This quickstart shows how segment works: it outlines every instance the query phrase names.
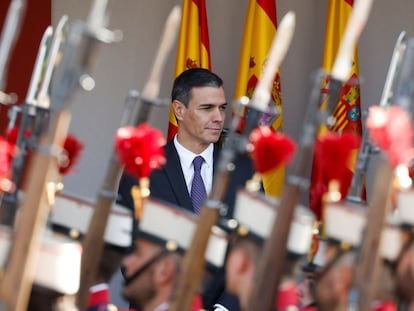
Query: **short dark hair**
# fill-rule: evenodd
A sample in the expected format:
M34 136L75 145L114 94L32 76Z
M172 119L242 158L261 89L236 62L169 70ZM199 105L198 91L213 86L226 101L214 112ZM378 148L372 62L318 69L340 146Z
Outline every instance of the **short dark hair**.
M194 87L201 87L210 86L219 88L223 86L223 80L219 76L212 72L206 69L202 68L191 68L184 71L175 79L171 95L171 101L177 100L184 104L187 107L192 94L191 92Z

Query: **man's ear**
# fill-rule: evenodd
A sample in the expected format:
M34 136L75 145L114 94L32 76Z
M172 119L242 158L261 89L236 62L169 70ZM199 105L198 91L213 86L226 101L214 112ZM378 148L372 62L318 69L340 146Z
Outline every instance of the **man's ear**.
M229 258L227 260L227 264L237 273L242 273L246 271L248 269L249 265L249 261L248 257L244 251L240 249L235 249L229 254Z
M172 105L176 119L180 121L183 120L184 114L186 108L184 104L177 100L174 100L172 103Z

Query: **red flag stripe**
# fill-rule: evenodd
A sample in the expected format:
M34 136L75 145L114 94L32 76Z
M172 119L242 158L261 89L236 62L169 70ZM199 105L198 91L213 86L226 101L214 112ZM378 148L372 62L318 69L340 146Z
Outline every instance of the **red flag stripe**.
M167 139L168 141L172 139L177 132L178 131L178 127L173 124L170 122L169 121L168 130L168 134Z
M275 1L261 0L257 0L257 4L262 8L269 17L270 20L273 24L276 29L277 25L277 18L276 5Z
M352 7L353 6L353 2L355 1L352 0L346 0L344 1Z
M211 69L210 48L207 17L207 12L205 2L204 0L193 0L193 3L197 5L199 13L199 20L201 39L202 44L208 52L208 58L209 68L207 69Z

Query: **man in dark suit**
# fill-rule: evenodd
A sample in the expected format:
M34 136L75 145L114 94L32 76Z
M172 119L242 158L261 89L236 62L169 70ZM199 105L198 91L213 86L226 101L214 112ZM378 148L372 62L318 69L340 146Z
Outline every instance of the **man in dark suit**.
M194 68L185 71L175 79L172 94L172 104L178 124L177 135L165 145L164 150L167 162L161 169L153 171L150 177L150 191L152 197L174 204L194 212L191 196L191 185L194 173L192 161L195 156L200 155L205 159L201 171L207 194L211 190L215 168L221 147L219 141L222 136L227 104L224 91L222 79L208 70L199 68ZM236 168L232 173L224 201L228 207L227 216L231 218L234 203L235 193L238 187L244 187L247 180L251 178L254 172L253 163L247 155L236 156L234 163ZM119 202L126 206L133 207L133 202L130 192L131 187L137 184L136 178L125 174L121 178L119 190Z
M195 157L201 156L203 160L201 167L201 176L204 184L206 195L211 191L214 173L221 148L219 141L222 136L226 113L227 104L222 79L207 69L193 68L185 71L177 77L174 83L171 96L172 104L178 125L178 131L174 138L165 145L164 150L167 162L161 169L153 171L150 177L150 189L151 197L174 204L198 214L200 206L195 206L192 200L191 193L193 186L193 179L195 174L193 162ZM231 175L224 201L228 209L221 212L222 216L231 217L237 188L245 186L246 181L252 177L254 170L252 160L246 155L240 155L234 161L235 169ZM133 200L130 193L132 187L137 184L137 179L124 173L121 179L119 190L119 203L133 208ZM214 297L215 293L209 293L209 297Z

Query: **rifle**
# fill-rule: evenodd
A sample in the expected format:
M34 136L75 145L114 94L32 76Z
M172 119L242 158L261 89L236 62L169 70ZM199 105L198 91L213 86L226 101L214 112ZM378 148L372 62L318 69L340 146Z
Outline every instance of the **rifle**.
M68 17L64 15L60 20L55 30L52 42L48 50L47 44L52 33L52 28L48 27L44 32L38 52L34 69L25 102L22 108L12 107L10 122L8 128L11 129L20 111L22 116L17 135L16 145L19 149L19 154L13 158L12 166L13 170L12 181L16 186L14 191L5 193L1 203L0 220L2 224L13 226L18 205L18 192L21 179L29 150L36 148L36 144L42 131L49 114L50 100L48 94L48 90L51 80L53 70L56 66L56 60L63 37L63 27L67 23ZM45 67L42 83L36 99L35 95L42 71L43 64ZM29 130L30 136L25 135ZM45 59L46 52L48 55Z
M257 280L250 299L249 310L257 310L270 311L274 308L278 288L284 267L284 261L286 257L286 245L295 207L301 191L307 184L305 177L307 170L307 163L313 152L313 143L316 138L316 123L331 125L332 120L329 116L337 103L341 84L348 79L352 64L352 58L357 40L366 21L372 1L357 1L347 25L331 74L331 87L333 91L329 97L327 107L319 112L315 118L311 118L307 112L308 120L305 120L303 133L299 147L296 160L293 164L292 174L287 177L287 181L283 190L280 202L280 208L271 233L264 246L263 254L260 258L257 275ZM315 109L315 103L319 103L319 85L315 85L312 92L310 106ZM316 79L316 83L321 82Z
M366 202L361 198L363 183L367 172L371 154L377 153L378 149L374 146L368 138L367 131L364 131L363 137L356 164L350 189L346 198L347 201L359 204L363 204ZM398 75L401 73L402 60L406 46L406 32L402 31L398 37L396 42L394 48L387 74L379 105L381 107L388 107L392 104L392 100L395 86Z
M94 211L90 222L88 231L83 241L83 252L81 268L81 283L77 298L77 303L81 311L87 307L89 295L89 289L97 273L97 269L102 254L104 243L103 237L113 201L116 199L119 182L123 170L123 166L119 162L117 153L113 150L107 167L106 174L97 195ZM175 6L169 15L165 25L159 48L152 67L149 79L140 95L136 92L131 92L129 98L135 100L139 97L141 101L140 108L136 111L127 111L123 118L125 123L129 123L136 126L146 121L148 118L151 106L155 104L160 104L157 100L163 68L177 36L181 15L179 7Z
M364 232L364 238L361 247L355 272L356 278L356 287L358 296L358 306L359 310L370 310L372 300L373 300L381 267L381 258L379 251L381 240L381 234L386 222L386 218L390 211L391 205L390 198L393 185L394 170L387 159L380 157L376 170L375 180L372 197L368 210L367 221ZM389 70L390 77L387 77L380 103L386 108L388 102L387 98L393 98L396 104L408 110L408 105L412 97L412 95L407 86L408 83L412 83L412 78L407 68L412 61L412 55L409 55L409 41L407 44L404 31L398 37L394 50L392 59ZM399 80L396 86L396 92L394 97L390 96L396 76Z
M93 48L99 40L107 43L112 42L115 38L111 32L105 29L103 24L106 2L95 0L93 8L95 12L99 8L98 13L90 17L88 23L77 21L71 24L70 31L63 52L62 60L57 68L52 90L51 111L49 122L43 126L38 144L29 167L29 178L27 182L27 192L25 198L19 207L20 211L9 259L3 279L0 285L1 310L26 310L39 252L39 240L45 226L49 210L45 189L47 183L57 164L56 159L59 155L62 143L67 133L70 120L70 114L67 108L69 98L78 87L82 76L88 71L91 64Z
M194 296L200 283L204 269L204 256L212 226L216 224L218 217L218 210L223 206L222 202L229 179L232 168L232 163L237 152L245 152L246 144L249 134L258 124L260 117L263 113L268 111L267 106L270 99L270 88L277 69L280 65L288 49L294 30L295 20L295 16L293 12L288 12L282 20L279 26L278 31L273 40L272 44L264 71L250 102L250 113L246 130L240 137L236 137L234 128L222 150L219 157L217 169L213 182L213 188L208 198L201 209L196 231L193 236L191 244L184 257L182 267L182 271L169 310L176 311L189 310ZM248 98L244 97L240 100L242 104L247 104Z
M1 34L0 41L0 101L4 104L13 104L17 98L13 95L7 94L3 92L6 84L6 80L8 63L9 59L11 56L11 52L16 42L17 37L20 31L23 18L26 6L26 1L22 0L12 0L9 7L5 22L3 26L3 30Z
M326 218L326 231L330 238L351 244L359 249L359 253L354 271L355 278L353 287L349 295L348 303L351 307L355 303L354 299L357 298L359 310L369 310L377 287L380 270L381 259L380 252L380 243L384 235L385 218L388 214L387 210L393 172L389 164L381 156L376 172L375 184L373 191L373 201L369 204L370 208L361 209L366 206L366 202L361 197L361 193L363 181L371 154L378 150L368 138L367 132L365 132L361 148L360 148L351 187L344 203L325 206L325 216L331 214L330 218L335 222L340 218L348 222L347 228L351 229L339 230L339 223L332 223ZM401 70L403 53L406 47L405 32L401 32L395 45L380 102L380 107L387 108L391 105L396 78ZM348 215L339 217L332 211L337 208L338 212L343 213L349 211ZM340 254L337 254L334 260L338 259ZM351 235L343 234L348 231ZM333 260L329 265L333 265Z
M390 195L392 187L393 171L388 160L381 157L377 165L375 179L373 190L373 195L367 215L367 221L364 232L364 236L359 255L355 271L356 281L356 285L358 293L358 310L365 311L371 310L371 305L375 291L378 278L381 261L380 250L381 233L386 221L390 206Z

